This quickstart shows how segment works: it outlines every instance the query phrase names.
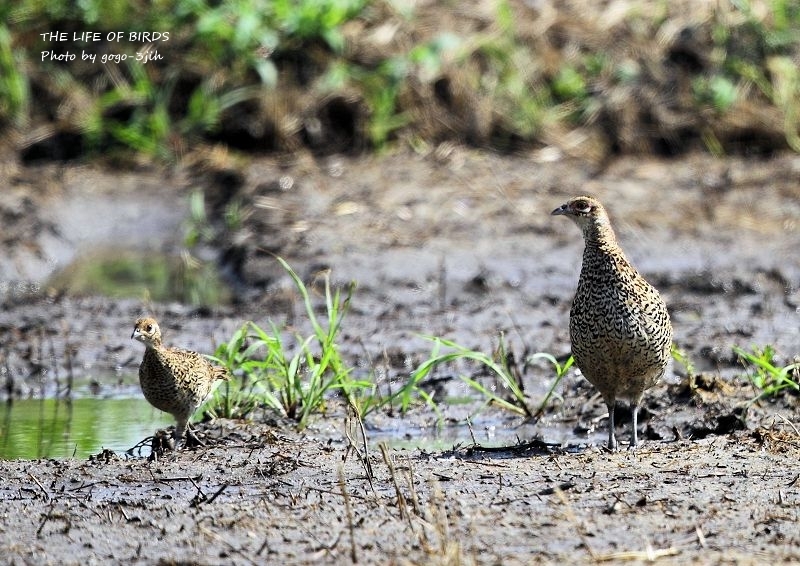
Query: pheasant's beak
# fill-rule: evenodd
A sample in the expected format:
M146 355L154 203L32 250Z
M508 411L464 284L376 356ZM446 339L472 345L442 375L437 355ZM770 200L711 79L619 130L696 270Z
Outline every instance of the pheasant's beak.
M568 214L567 210L567 206L565 203L551 212L551 215L564 215Z
M134 328L134 330L131 336L131 339L138 339L140 335L141 336L140 332L138 328Z

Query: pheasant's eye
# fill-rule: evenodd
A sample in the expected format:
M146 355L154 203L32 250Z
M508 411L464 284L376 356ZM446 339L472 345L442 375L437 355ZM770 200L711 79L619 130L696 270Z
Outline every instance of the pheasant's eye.
M587 202L576 202L574 205L575 212L582 214L589 214L592 210L592 206Z
M146 328L147 333L148 332L152 332L152 325L148 324Z

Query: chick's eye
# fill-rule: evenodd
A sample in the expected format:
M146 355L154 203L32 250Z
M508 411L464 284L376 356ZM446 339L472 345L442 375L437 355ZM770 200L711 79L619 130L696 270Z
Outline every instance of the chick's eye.
M146 330L148 332L152 332L152 325L147 325Z

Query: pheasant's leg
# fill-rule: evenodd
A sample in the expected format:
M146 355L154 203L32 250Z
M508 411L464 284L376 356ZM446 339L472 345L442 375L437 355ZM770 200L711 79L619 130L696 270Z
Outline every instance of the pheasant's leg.
M638 412L639 408L638 403L634 403L632 407L632 424L633 428L630 448L634 448L637 446L638 442L637 430L638 426Z
M187 429L189 416L181 415L176 416L176 425L174 433L175 446L178 447Z
M617 441L615 435L615 420L614 416L615 402L611 401L607 403L608 407L609 417L609 430L608 449L613 452L617 450Z

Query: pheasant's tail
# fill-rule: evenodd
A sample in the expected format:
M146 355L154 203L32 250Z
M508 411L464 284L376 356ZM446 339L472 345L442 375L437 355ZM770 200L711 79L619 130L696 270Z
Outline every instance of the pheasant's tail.
M215 380L219 380L228 381L230 378L230 374L226 368L215 366L214 369L214 376Z

